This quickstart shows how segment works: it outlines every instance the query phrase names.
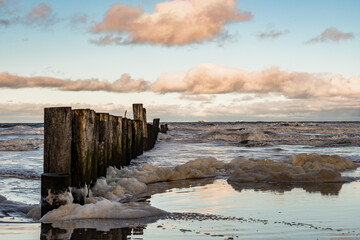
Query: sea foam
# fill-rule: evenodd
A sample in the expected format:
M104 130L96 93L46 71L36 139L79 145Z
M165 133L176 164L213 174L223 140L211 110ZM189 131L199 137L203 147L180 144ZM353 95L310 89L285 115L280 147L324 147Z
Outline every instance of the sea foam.
M108 167L106 177L99 178L96 183L87 193L86 204L82 206L74 203L70 203L48 213L40 220L43 222L49 222L78 219L97 218L112 218L121 219L140 218L158 216L166 213L165 211L155 208L144 202L134 202L135 196L145 192L148 184L167 181L190 179L198 179L212 177L227 177L229 182L295 182L318 183L343 182L347 180L341 176L341 171L357 168L356 164L346 159L336 156L312 154L299 154L291 157L290 161L284 161L262 160L238 158L234 159L229 163L219 161L214 158L203 158L190 161L184 164L178 165L174 167L163 167L146 164L142 166L130 166L119 169L112 167Z

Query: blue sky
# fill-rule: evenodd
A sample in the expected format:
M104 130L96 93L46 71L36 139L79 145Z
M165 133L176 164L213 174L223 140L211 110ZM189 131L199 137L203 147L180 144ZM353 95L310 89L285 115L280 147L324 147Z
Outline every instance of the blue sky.
M15 121L42 122L42 107L69 105L76 107L88 107L121 115L126 109L131 110L131 102L143 102L151 117L158 116L167 121L193 121L205 119L211 121L264 120L358 120L360 115L359 94L360 79L359 74L360 59L359 22L360 0L318 0L314 1L264 0L213 0L218 6L226 5L228 11L252 13L251 19L241 20L229 19L228 14L220 15L210 23L220 23L223 28L206 39L193 43L191 39L181 44L162 42L154 44L150 36L145 36L145 43L121 42L100 45L90 42L105 36L124 37L134 33L131 26L123 33L111 31L105 25L98 34L91 30L100 23L106 24L105 15L119 2L123 9L140 9L139 14L154 14L156 4L167 1L134 0L130 1L46 1L2 0L0 4L0 72L19 77L27 81L32 77L46 77L73 81L77 80L88 81L95 79L112 83L126 73L134 80L143 79L149 85L156 83L165 72L171 74L168 78L162 77L161 91L150 86L146 91L137 89L127 92L98 89L81 89L63 91L59 88L38 84L34 87L30 83L23 85L1 83L11 81L9 76L0 75L0 122ZM30 12L43 6L49 7L46 17L37 17L33 22L28 16ZM277 67L276 77L255 79L251 73L259 73ZM180 71L187 73L181 74L181 81L187 84L173 92L174 74ZM310 39L320 39L321 34L332 28L336 36L306 44ZM199 66L204 63L212 65L205 77ZM313 90L323 82L328 90L318 94ZM239 82L249 84L261 85L256 88L238 88ZM298 73L307 74L304 80L298 76L281 80L283 75L292 76ZM278 33L277 37L259 38L259 34ZM215 89L198 90L204 82ZM156 32L160 27L154 23L149 30ZM307 87L300 93L293 93L297 87ZM83 17L83 22L74 23L74 19ZM176 0L180 2L195 2L200 0ZM334 79L335 74L341 74L341 80ZM196 79L188 76L195 71ZM212 74L213 68L222 72ZM232 85L223 91L223 85ZM293 90L289 90L284 84L288 84ZM326 77L317 75L327 73ZM171 24L167 23L166 27L171 28Z

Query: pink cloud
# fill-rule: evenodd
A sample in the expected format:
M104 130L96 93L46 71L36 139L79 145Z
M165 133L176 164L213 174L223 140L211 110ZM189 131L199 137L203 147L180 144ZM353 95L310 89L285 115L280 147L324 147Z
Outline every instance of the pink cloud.
M212 94L235 93L258 93L262 94L277 93L290 98L301 98L329 96L360 96L360 76L354 76L350 78L345 78L339 74L330 76L327 74L314 74L302 72L290 72L282 71L278 68L272 68L267 70L251 72L232 68L228 68L213 64L200 64L186 72L164 73L151 85L151 90L158 93L178 92L188 94Z
M169 93L179 93L183 94L182 98L193 101L212 102L209 96L200 96L203 94L224 94L231 93L252 94L266 96L283 96L289 99L304 99L330 97L340 97L358 99L360 96L360 75L347 78L339 74L332 75L323 73L319 74L300 72L291 72L283 71L276 67L261 71L247 71L239 69L225 67L214 64L207 63L205 64L200 64L186 71L170 73L164 73L159 76L155 82L152 82L141 79L133 79L128 74L124 74L118 79L112 82L95 79L86 79L76 80L64 79L40 76L32 77L26 77L4 73L0 73L0 88L24 88L33 87L54 88L64 91L102 91L123 93L132 92L143 92L147 91L164 94ZM184 95L200 95L196 97L187 97Z
M247 12L242 12L237 8L237 4L235 0L173 0L156 4L154 14L144 13L142 9L119 4L114 4L107 12L102 22L96 25L92 29L92 33L115 33L126 37L122 43L145 44L154 44L171 46L174 45L183 45L193 43L198 43L215 39L223 33L226 25L233 22L249 21L253 16Z
M325 42L326 41L338 42L341 40L345 40L352 39L354 38L354 34L350 32L349 33L345 33L341 32L335 28L332 27L327 29L323 32L320 35L320 36L313 38L306 42L307 43Z
M99 39L90 39L89 41L92 43L99 45L103 45L116 44L120 44L122 39L123 38L119 36L115 37L111 36L113 35L106 35L106 36L98 38Z
M0 73L0 87L7 88L15 88L13 89L22 88L36 87L49 88L57 88L64 91L97 91L120 92L142 92L148 90L148 82L144 80L140 79L137 80L133 79L127 74L123 74L120 78L113 82L101 81L97 79L83 80L76 80L62 79L47 77L38 76L36 77L26 77L14 75L7 73Z
M52 9L46 4L42 2L43 3L39 3L37 7L34 8L28 13L27 18L30 22L33 22L46 19L47 18L49 18L52 12Z

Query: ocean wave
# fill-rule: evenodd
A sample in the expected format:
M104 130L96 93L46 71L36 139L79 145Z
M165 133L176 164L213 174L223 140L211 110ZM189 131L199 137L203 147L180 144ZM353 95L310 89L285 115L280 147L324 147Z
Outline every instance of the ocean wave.
M19 169L0 169L0 177L6 178L10 178L27 179L31 179L38 180L40 179L40 175L41 173L29 170Z
M43 135L44 133L44 128L37 125L33 126L23 125L17 125L10 127L6 127L0 128L0 136L9 135Z
M0 151L25 151L36 150L42 146L43 146L43 140L41 139L25 139L15 138L17 139L1 140L0 141Z

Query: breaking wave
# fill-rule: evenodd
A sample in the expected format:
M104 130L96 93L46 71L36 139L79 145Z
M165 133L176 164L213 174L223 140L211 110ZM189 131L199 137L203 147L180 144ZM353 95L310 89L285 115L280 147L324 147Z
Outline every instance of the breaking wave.
M358 146L360 142L359 122L340 123L332 122L325 123L307 122L280 122L268 123L256 122L254 123L178 123L169 125L169 134L176 140L191 142L203 142L214 141L220 143L234 145L234 146L243 145L249 147L271 146L278 145L305 145L331 147L338 146Z
M44 133L44 131L43 124L14 124L10 123L6 124L7 123L4 123L0 124L0 136L3 135L43 135Z
M43 140L41 139L24 139L17 138L13 139L5 140L0 140L0 151L25 151L36 150L43 146Z

